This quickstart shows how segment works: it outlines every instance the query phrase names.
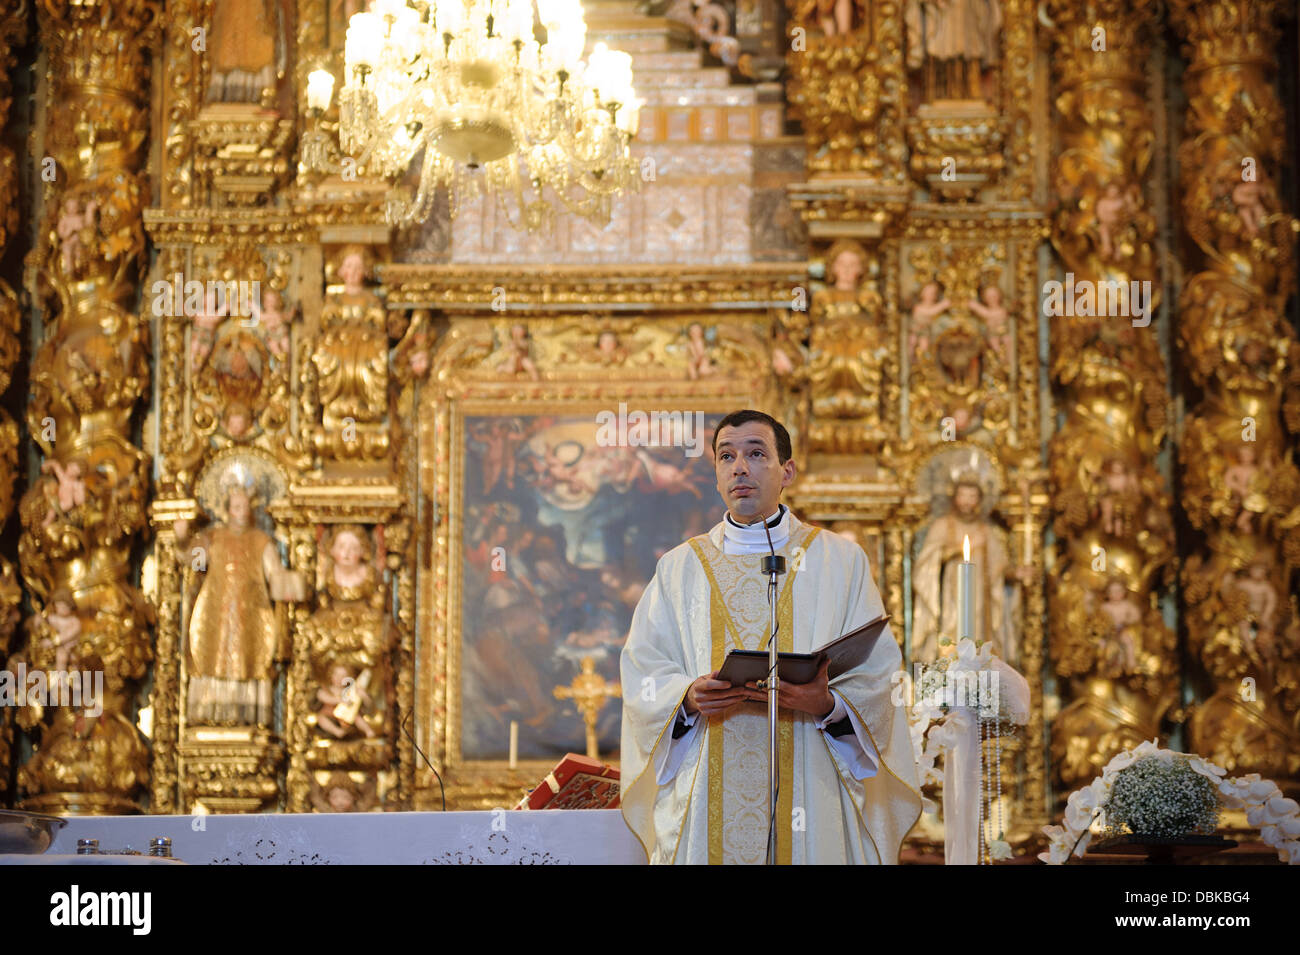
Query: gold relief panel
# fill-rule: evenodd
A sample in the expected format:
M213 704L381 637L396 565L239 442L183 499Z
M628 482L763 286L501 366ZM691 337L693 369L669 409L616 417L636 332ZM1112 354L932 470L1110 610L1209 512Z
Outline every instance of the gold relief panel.
M1012 429L1016 378L1016 331L1020 319L1016 299L1034 292L1015 287L1014 263L1009 260L1010 245L978 242L966 244L905 246L901 253L906 264L902 286L904 339L903 360L911 430L921 442L970 440L988 443L1004 442Z

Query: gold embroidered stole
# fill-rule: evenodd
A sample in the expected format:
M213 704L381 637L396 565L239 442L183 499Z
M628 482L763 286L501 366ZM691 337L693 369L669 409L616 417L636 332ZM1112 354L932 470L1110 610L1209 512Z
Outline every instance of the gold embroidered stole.
M747 702L708 722L709 787L708 791L709 863L761 864L765 860L768 828L768 728L766 703ZM719 669L729 648L764 649L770 627L770 613L767 597L768 578L760 572L761 555L726 555L706 535L700 535L689 541L704 568L710 584L712 654L711 670ZM793 752L793 713L781 709L778 730L781 766L781 782L776 813L778 863L790 864L792 856ZM793 537L777 552L787 557L787 572L777 604L778 651L790 651L793 646L793 621L792 586L801 561L790 560L790 550L802 555L820 529L813 527L796 541Z

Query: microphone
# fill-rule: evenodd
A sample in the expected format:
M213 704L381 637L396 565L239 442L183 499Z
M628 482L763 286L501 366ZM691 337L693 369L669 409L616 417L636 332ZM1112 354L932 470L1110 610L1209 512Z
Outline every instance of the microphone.
M769 548L769 556L763 557L761 564L761 572L769 576L769 591L768 598L770 605L774 600L777 585L777 576L786 572L786 558L775 553L768 522L764 520L764 528ZM775 638L779 623L769 638L769 643Z

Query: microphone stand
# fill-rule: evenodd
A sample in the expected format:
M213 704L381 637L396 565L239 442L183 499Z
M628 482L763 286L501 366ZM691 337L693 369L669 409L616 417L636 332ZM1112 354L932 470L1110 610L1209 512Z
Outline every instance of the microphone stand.
M769 745L769 822L766 861L766 865L775 865L777 860L776 829L777 800L780 786L778 731L778 696L779 690L777 629L778 575L786 572L786 558L775 553L766 519L764 526L768 541L770 554L762 559L762 573L769 575L768 598L770 613L770 634L768 642L769 669L766 684L768 697Z

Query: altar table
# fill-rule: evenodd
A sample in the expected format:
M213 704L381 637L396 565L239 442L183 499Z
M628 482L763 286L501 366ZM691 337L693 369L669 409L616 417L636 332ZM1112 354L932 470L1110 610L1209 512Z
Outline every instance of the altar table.
M314 814L85 816L69 817L47 852L51 854L75 854L78 839L98 838L101 851L132 849L147 853L151 838L170 837L174 857L192 865L453 864L644 864L645 858L638 841L625 824L619 810L555 810L532 811L495 810L489 811Z

